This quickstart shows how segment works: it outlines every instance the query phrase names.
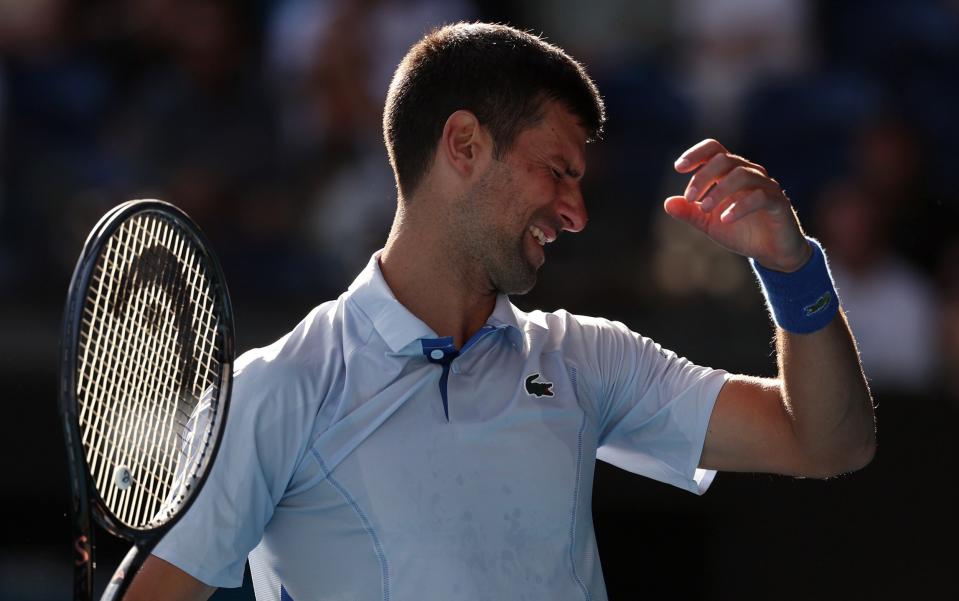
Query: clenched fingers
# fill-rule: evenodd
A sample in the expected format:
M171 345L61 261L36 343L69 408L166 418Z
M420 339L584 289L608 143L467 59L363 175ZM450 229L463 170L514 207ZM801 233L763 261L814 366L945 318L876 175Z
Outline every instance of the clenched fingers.
M703 212L709 212L718 207L725 205L732 197L741 193L757 190L764 191L771 199L782 194L777 182L754 168L740 165L731 170L727 175L720 179L702 200L702 208Z
M770 210L776 209L775 203L764 190L756 189L731 203L720 215L720 221L727 224L738 220L754 212L765 209Z
M705 163L701 166L691 178L684 195L690 201L698 201L706 195L710 187L728 177L736 169L746 168L765 176L766 172L762 166L751 162L742 157L723 152L715 154Z

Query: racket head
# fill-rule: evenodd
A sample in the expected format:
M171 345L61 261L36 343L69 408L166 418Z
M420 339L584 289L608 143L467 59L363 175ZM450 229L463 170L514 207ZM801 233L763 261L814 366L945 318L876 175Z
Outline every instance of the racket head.
M64 318L60 363L60 402L73 487L75 519L81 529L90 512L107 531L140 545L169 528L188 509L208 474L219 445L229 407L235 349L232 306L220 265L199 228L180 209L160 200L136 200L119 205L105 215L89 235L72 277ZM78 566L85 556L78 550Z

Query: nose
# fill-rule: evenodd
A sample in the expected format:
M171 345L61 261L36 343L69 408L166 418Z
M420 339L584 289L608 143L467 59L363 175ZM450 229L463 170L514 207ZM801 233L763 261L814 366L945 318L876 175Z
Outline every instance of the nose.
M588 216L583 196L578 182L570 182L561 193L558 204L558 211L563 223L563 230L575 233L584 229L588 220Z

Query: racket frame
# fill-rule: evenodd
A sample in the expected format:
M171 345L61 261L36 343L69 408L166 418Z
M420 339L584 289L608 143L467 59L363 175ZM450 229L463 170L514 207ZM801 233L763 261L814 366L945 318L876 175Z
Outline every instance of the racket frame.
M207 479L221 442L230 405L235 347L233 309L222 268L201 230L184 212L172 204L154 199L127 201L108 211L90 232L73 273L64 314L59 362L59 403L67 452L72 494L71 506L72 514L74 566L74 600L89 601L93 597L95 560L94 537L91 516L109 533L134 544L115 573L101 599L121 599L133 576L162 537L189 509ZM209 271L213 295L221 309L217 327L222 344L219 350L218 414L202 469L196 481L190 485L184 501L169 519L151 528L133 528L120 521L110 510L92 482L83 445L76 400L76 372L81 321L88 287L99 256L112 234L129 218L144 213L155 213L172 220L191 238L202 262Z

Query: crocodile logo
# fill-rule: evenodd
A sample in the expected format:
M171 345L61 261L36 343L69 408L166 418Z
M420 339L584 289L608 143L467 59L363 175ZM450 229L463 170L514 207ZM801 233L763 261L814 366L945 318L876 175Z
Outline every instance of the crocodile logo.
M553 382L536 382L535 380L540 377L540 373L535 373L525 378L525 388L528 395L539 397L548 396L553 397L553 392L552 390Z
M803 308L805 316L809 317L825 309L830 303L832 298L831 293L827 291L813 303Z

